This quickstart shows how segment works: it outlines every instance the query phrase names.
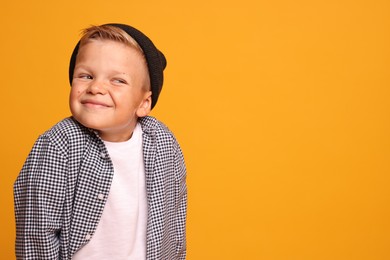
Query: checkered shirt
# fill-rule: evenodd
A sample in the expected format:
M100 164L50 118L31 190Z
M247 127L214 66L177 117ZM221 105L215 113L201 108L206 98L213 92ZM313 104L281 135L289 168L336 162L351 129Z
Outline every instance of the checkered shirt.
M114 172L113 166L105 146L95 131L86 128L72 118L66 118L37 139L14 185L14 198L16 222L16 259L71 259L75 252L88 242L95 232L102 213L110 188ZM186 259L186 241L185 232L187 199L186 170L181 150L174 136L161 122L150 116L139 119L143 132L143 147L148 207L147 232L147 259Z

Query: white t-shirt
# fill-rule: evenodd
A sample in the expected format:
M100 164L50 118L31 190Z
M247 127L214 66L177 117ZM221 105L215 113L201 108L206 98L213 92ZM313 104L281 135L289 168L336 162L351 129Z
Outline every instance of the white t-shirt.
M104 141L114 167L114 176L105 207L97 228L90 241L86 245L76 252L72 259L81 260L90 259L115 260L130 259L135 260L142 259L146 259L146 237L147 215L147 204L143 153L142 144L142 130L140 124L138 123L131 138L127 141L123 142L108 142Z

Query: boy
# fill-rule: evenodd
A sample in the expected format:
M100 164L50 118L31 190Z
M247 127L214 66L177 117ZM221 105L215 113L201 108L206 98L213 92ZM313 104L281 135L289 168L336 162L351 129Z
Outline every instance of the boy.
M187 193L185 180L186 172L183 157L179 146L173 135L162 123L147 115L156 104L163 82L163 71L166 65L165 57L143 33L132 27L122 24L108 24L87 28L72 54L69 70L69 76L71 85L70 106L72 117L64 119L38 138L23 167L14 185L16 225L16 259L185 259L186 251L185 232Z

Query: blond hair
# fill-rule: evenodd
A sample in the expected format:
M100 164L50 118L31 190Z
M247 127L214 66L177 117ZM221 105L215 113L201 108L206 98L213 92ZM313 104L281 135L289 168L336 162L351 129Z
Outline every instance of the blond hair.
M94 39L110 40L122 43L137 50L144 56L143 50L135 40L128 34L123 30L117 27L109 25L104 25L96 26L92 25L82 31L82 36L80 40L80 47L87 43L89 40Z

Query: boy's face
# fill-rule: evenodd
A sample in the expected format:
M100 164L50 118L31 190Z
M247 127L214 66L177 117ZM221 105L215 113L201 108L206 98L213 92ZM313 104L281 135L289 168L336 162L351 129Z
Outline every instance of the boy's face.
M150 112L151 102L151 91L146 91L144 86L148 83L148 73L146 63L141 53L134 49L121 43L109 40L91 40L84 45L79 50L76 62L70 96L70 108L74 118L85 126L97 130L103 140L115 142L128 140L131 136L137 122L138 117L146 116Z

